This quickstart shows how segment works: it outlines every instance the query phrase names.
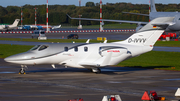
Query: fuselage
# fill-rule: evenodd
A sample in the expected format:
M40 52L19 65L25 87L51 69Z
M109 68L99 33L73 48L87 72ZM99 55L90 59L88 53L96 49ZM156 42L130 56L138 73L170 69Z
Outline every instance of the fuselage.
M79 68L87 68L90 66L96 66L96 65L100 67L108 65L115 65L119 63L120 62L132 57L137 56L144 53L152 50L152 46L148 48L144 46L139 46L127 45L116 43L97 43L93 44L81 43L69 43L63 44L59 43L55 43L53 44L46 44L38 45L34 47L28 51L20 54L15 55L5 58L5 61L17 64L26 65L46 64L57 64L62 65ZM84 64L90 64L88 65L82 65Z

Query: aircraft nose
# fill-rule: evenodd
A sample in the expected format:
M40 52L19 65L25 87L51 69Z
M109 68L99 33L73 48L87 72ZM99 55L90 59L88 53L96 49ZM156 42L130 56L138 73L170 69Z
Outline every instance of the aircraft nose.
M15 54L17 55L10 56L4 59L4 61L8 62L12 62L12 63L16 61L20 61L25 59L29 59L32 54L30 53L21 53L19 54Z
M4 60L7 62L13 61L19 59L17 56L8 56L10 57L6 57Z
M12 59L8 57L3 60L7 62L11 60Z

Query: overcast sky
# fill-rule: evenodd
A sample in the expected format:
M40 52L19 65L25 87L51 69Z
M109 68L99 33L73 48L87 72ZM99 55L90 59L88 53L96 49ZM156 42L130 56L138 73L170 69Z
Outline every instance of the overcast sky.
M4 7L9 6L22 6L26 4L35 5L39 5L46 4L47 0L1 0L0 5ZM56 5L54 4L63 5L74 5L78 6L79 4L79 0L48 0L50 6L51 5ZM111 3L124 2L128 3L139 4L148 4L149 2L149 0L102 0L103 4L104 4L108 3L106 2ZM180 0L155 0L155 3L159 3L166 4L172 3L179 4L180 2ZM100 0L81 0L81 5L84 6L85 6L86 2L90 2L89 1L96 3L100 2Z

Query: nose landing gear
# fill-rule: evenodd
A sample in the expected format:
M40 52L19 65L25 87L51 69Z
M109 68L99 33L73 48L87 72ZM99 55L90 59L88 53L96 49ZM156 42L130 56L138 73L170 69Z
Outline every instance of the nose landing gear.
M19 70L19 74L26 74L25 69L27 69L29 68L25 65L21 65L21 69Z

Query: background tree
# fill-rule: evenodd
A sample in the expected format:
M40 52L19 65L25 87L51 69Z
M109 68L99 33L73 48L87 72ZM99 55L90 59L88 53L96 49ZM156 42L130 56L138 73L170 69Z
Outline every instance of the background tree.
M86 5L86 7L94 7L95 6L94 2L87 2Z

